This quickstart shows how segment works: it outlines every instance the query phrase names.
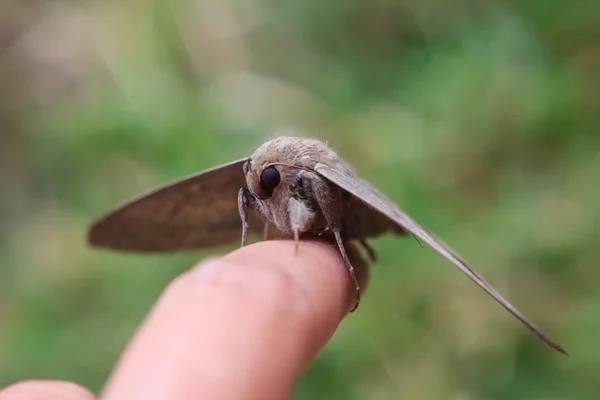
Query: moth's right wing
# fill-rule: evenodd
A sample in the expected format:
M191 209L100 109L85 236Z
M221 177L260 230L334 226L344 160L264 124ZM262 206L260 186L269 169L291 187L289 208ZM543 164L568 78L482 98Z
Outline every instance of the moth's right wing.
M233 243L240 240L242 226L238 210L237 200L239 188L247 187L241 165L248 159L243 159L212 168L171 183L137 197L126 203L94 223L88 233L88 242L93 246L125 251L158 252L167 251L188 250ZM250 233L261 233L263 228L263 222L253 213L249 214Z
M385 216L403 229L424 242L449 261L521 322L544 342L552 348L566 355L566 351L536 326L510 303L477 273L470 268L460 256L441 240L428 232L405 213L385 196L366 181L358 177L342 173L338 170L323 164L317 164L314 171L370 206L373 211Z

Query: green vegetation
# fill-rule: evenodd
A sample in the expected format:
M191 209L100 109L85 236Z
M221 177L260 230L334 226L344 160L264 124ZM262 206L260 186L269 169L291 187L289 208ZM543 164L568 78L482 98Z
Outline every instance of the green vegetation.
M372 242L379 255L362 308L342 323L337 335L303 377L294 396L298 399L593 399L600 393L600 184L600 3L591 0L567 3L525 0L458 2L377 0L246 2L216 0L88 2L28 2L4 0L0 5L0 334L0 385L33 377L69 379L98 390L126 341L165 285L207 253L159 256L127 256L90 250L83 241L88 222L130 196L164 182L249 153L279 129L291 126L330 142L357 169L427 227L447 241L508 298L570 352L569 359L551 351L443 259L411 239L381 238Z

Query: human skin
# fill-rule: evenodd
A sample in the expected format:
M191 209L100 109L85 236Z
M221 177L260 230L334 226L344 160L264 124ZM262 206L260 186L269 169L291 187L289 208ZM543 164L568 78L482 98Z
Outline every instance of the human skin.
M294 242L285 240L271 240L244 247L222 257L205 260L191 270L176 278L165 290L131 340L112 372L99 398L105 400L224 399L284 399L288 397L297 379L333 335L340 322L354 304L355 294L339 252L330 243L319 241L302 241L298 255L294 256ZM0 400L88 400L96 398L91 392L73 383L58 381L24 381L0 390ZM366 284L367 270L364 264L354 261L362 287Z

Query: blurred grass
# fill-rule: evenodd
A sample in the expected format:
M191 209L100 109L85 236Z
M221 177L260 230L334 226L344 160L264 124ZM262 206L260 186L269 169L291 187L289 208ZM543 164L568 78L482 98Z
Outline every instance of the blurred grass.
M515 304L570 351L570 359L552 353L441 258L409 239L381 238L372 244L380 254L362 310L347 320L298 385L294 398L393 399L593 399L600 390L596 372L600 371L600 294L599 283L600 169L600 6L594 1L555 3L529 0L456 2L424 1L175 1L33 2L4 1L0 6L0 182L4 189L0 206L0 384L37 377L75 380L98 391L127 339L167 282L205 255L127 256L89 250L84 243L85 228L91 220L132 195L169 180L247 154L281 128L293 126L329 142L363 174L420 221L451 244Z

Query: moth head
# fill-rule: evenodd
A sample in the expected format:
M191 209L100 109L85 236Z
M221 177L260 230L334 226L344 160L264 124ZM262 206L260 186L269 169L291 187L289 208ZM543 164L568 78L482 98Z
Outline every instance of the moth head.
M281 154L273 151L262 151L259 149L255 154L246 161L243 166L243 170L249 191L256 197L262 200L268 199L274 196L283 188L289 187L296 184L298 171L290 165L286 165L285 158L282 159Z
M279 137L262 144L244 164L243 170L248 188L255 197L264 200L273 197L282 189L289 188L296 185L298 181L298 176L302 170L311 171L315 160L330 157L331 150L323 143L313 139L290 137Z
M258 198L263 200L271 198L276 192L282 184L282 179L285 173L281 171L282 167L268 162L255 162L259 160L250 159L244 163L243 170L248 188L253 195Z

